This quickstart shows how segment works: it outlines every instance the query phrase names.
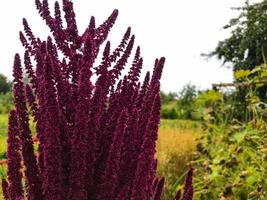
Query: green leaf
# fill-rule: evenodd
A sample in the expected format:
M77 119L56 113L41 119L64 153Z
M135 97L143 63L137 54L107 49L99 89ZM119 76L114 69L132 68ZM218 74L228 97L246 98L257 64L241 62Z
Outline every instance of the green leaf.
M235 78L238 79L246 77L250 74L250 70L239 70L235 72L234 75Z
M238 132L234 135L234 139L239 143L242 141L247 133L248 132L244 131L242 132Z
M261 72L260 76L263 77L267 77L267 71L262 71L264 72Z

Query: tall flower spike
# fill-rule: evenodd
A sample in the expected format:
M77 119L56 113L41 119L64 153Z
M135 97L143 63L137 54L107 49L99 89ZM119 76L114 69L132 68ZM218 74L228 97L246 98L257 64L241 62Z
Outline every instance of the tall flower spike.
M146 96L147 91L149 86L150 80L150 72L147 72L144 79L143 83L141 87L141 89L138 95L136 102L136 107L140 108L142 106Z
M110 67L110 62L109 58L110 52L110 44L109 40L106 44L105 48L104 48L101 64L97 67L95 69L97 75L105 73L107 73L107 68Z
M45 138L43 147L44 155L44 165L45 165L43 173L43 187L45 199L62 200L65 198L66 192L63 186L64 185L63 181L64 177L63 178L62 159L62 151L61 138L59 126L60 122L59 123L58 108L57 109L58 103L55 97L56 97L55 89L53 80L52 71L52 65L51 60L49 55L46 55L45 59L44 68L44 83L45 93L45 111L45 121L44 126Z
M181 198L181 190L178 190L174 198L172 199L175 200L180 200Z
M32 113L33 118L34 116L34 121L37 121L38 107L35 96L34 95L32 89L28 83L25 88L25 94L27 101L28 104Z
M78 30L75 17L75 13L73 9L73 5L72 1L68 0L63 0L63 10L65 13L65 18L67 25L67 29L66 29L69 41L73 42L72 48L78 48L81 46L81 42L80 38L78 34Z
M161 178L157 185L155 193L154 200L161 200L163 191L164 183L165 179L163 178L165 177Z
M106 66L104 65L102 69L101 74L97 80L95 84L95 88L94 93L92 97L92 101L89 118L89 131L91 139L89 140L97 142L93 145L89 145L91 146L90 153L91 154L95 156L95 162L99 155L99 151L98 151L101 147L100 141L103 136L103 133L99 132L98 131L101 125L101 119L103 118L105 111L105 104L107 99L108 91L107 79L108 79ZM92 173L93 172L88 170L87 179L88 187L89 188L93 187L92 186L91 181ZM87 168L90 169L92 168L92 164L93 163L89 162ZM98 167L97 165L93 165L94 169L93 170Z
M95 22L95 18L93 15L90 20L90 22L88 28L88 33L91 34L92 38L93 37L95 36L95 29L96 27Z
M188 172L188 173L185 180L184 187L183 199L181 200L192 200L193 198L193 188L192 184L193 174L193 168L191 168Z
M135 55L132 65L131 69L130 67L129 76L130 81L131 79L132 84L134 84L135 85L138 80L140 75L143 62L143 60L140 56L140 48L138 45Z
M35 4L38 11L41 12L42 6L41 2L39 0L35 0Z
M8 129L8 141L7 139L8 147L7 145L8 170L7 172L9 185L8 190L8 192L10 200L15 200L20 198L23 197L22 181L21 166L21 157L20 153L21 147L20 148L19 134L18 136L19 130L17 120L16 112L15 110L11 110L9 114Z
M42 177L44 166L44 154L43 150L44 140L44 122L46 118L47 117L43 114L45 111L45 105L44 100L45 102L44 92L45 88L44 87L44 81L43 74L44 70L43 69L44 63L43 59L46 46L45 42L43 42L39 51L35 53L37 54L35 55L36 59L36 76L37 82L36 90L35 90L38 106L38 112L37 114L38 116L36 124L36 134L39 141L40 142L38 146L38 163L40 171L40 176Z
M53 34L54 37L58 48L62 51L64 55L69 56L70 56L70 49L67 43L67 35L65 31L55 23L53 22L55 21L51 16L49 8L48 1L47 0L43 0L43 3L42 3L38 0L36 0L35 3L40 15L46 23L50 29Z
M57 0L54 5L54 11L55 21L58 27L59 26L62 30L63 28L63 22L61 16L60 6Z
M4 200L10 200L8 193L8 181L7 183L6 179L3 178L2 181L2 188Z
M17 169L19 165L19 155L22 160L24 173L23 184L25 181L24 195L15 200L21 200L25 197L29 200L61 200L65 199L94 200L104 200L108 199L121 200L160 200L164 181L156 179L156 169L157 163L155 159L157 134L160 115L160 79L165 59L161 58L156 60L152 78L148 72L142 86L139 81L143 60L140 54L140 47L137 48L130 70L122 78L123 70L130 57L134 44L135 37L131 33L131 28L129 27L118 45L114 50L110 51L110 42L107 42L103 54L101 64L95 68L94 64L105 40L118 15L118 10L114 10L105 22L96 28L95 18L91 17L90 23L84 33L80 35L76 23L72 0L63 0L61 5L55 0L53 14L49 8L49 0L35 0L36 7L40 15L48 26L53 36L44 41L34 36L26 20L23 20L24 33L20 32L20 39L26 50L24 61L26 73L30 81L26 87L23 81L23 75L19 55L15 55L14 70L14 82L13 86L15 110L19 138L10 136L9 141L14 147L9 146L8 154L9 182L3 182L3 191L13 190L12 195L17 197L18 191L12 189L15 184L19 185L20 175ZM29 128L29 114L32 110L36 123L36 129L38 141L37 162L35 157L31 132ZM185 182L184 199L191 200L193 195L192 181L188 178ZM13 200L8 197L8 192L5 191L7 200ZM11 118L9 124L16 123ZM16 162L11 158L17 156ZM18 140L20 145L14 145ZM18 146L21 150L15 150Z
M35 73L33 69L33 64L32 66L31 60L29 54L29 52L27 51L25 51L24 58L24 63L26 71L27 74L30 80L30 82L33 88L36 89L37 87L37 79Z
M115 9L106 21L101 25L100 26L100 27L96 29L96 34L97 42L96 40L97 45L99 45L103 43L106 39L110 30L113 26L117 18L118 14L118 10L116 9Z
M163 67L165 62L165 58L163 57L158 60L158 59L155 60L155 64L152 77L151 79L151 83L150 88L153 88L155 84L157 84L161 78Z
M137 141L138 141L136 132L138 125L138 118L140 117L140 113L136 107L132 112L127 124L127 127L125 131L124 141L122 149L122 159L120 165L120 182L118 186L117 190L121 190L121 187L123 187L123 185L128 185L129 189L133 178L134 178L139 152L139 151L136 150L139 149Z
M20 39L21 43L26 50L30 53L33 54L32 48L31 47L23 33L20 31L19 34Z
M43 0L42 5L41 15L46 22L47 25L51 27L53 27L54 26L53 21L53 20L50 13L48 0Z
M81 96L83 97L79 97L78 104L76 108L75 122L74 133L71 142L71 158L70 165L71 169L70 176L70 185L68 197L69 199L73 199L77 198L78 199L83 200L87 199L87 188L86 175L88 169L91 171L93 166L92 165L94 158L91 158L92 152L89 152L89 148L92 148L88 142L92 142L89 140L88 123L89 125L88 111L87 104L83 104L86 100L85 96ZM91 168L87 169L87 162L91 164ZM92 178L92 173L90 173L90 178ZM90 186L92 185L92 181L90 181ZM95 146L95 144L92 145Z
M149 121L146 127L146 130L144 140L142 147L142 151L139 156L138 161L137 167L134 180L133 183L131 200L142 199L147 199L152 198L153 194L152 188L153 178L153 164L155 152L155 145L157 137L157 132L159 124L160 116L160 110L159 112L160 104L160 98L159 94L156 94L153 102L153 108L150 112Z
M31 28L30 28L28 23L26 19L24 18L23 17L23 22L24 30L26 34L30 41L33 48L34 49L38 48L37 42L35 37L33 33L32 32Z
M128 27L119 45L113 52L110 56L110 60L111 62L115 62L120 55L123 50L124 50L125 46L126 46L131 34L131 27Z
M78 102L77 102L75 119L74 132L71 143L71 164L70 183L70 187L68 197L70 199L76 198L82 200L87 200L87 183L92 187L92 181L94 157L96 143L95 132L89 132L89 110L91 102L92 84L90 80L91 75L91 71L90 67L92 64L92 60L89 59L93 57L93 46L90 39L88 42L88 47L89 60L85 60L81 68L80 75L78 83Z
M22 146L22 154L23 160L25 167L25 172L27 188L27 195L29 196L29 200L39 199L41 200L43 199L41 185L38 168L36 158L34 154L33 143L31 133L29 127L29 117L27 112L26 103L24 92L24 85L22 81L22 72L20 56L16 53L14 61L13 75L14 79L13 83L14 101L15 106L17 113L20 134L20 138Z
M112 79L111 80L111 84L112 86L115 82L117 78L118 79L121 74L121 72L126 64L128 59L130 55L134 44L135 36L133 35L130 40L122 56L118 61L112 70L110 71Z
M84 33L83 33L81 37L83 41L87 41L86 40L89 35L91 38L95 38L95 17L93 16L91 16L90 22Z
M107 161L106 162L106 166L101 178L101 183L97 199L99 200L114 199L114 194L116 185L118 182L118 177L119 167L121 156L121 148L123 144L123 139L127 121L128 115L127 110L123 109L120 115L116 128L113 140L112 141L112 145L111 145Z

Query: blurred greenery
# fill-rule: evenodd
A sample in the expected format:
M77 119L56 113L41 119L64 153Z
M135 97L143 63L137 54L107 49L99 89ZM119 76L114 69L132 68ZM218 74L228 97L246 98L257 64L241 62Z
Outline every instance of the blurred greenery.
M210 118L217 120L206 120L202 123L204 132L198 139L194 162L193 163L196 169L195 180L195 199L222 199L245 200L250 199L261 200L265 200L267 196L267 133L267 118L266 101L259 98L257 94L257 88L263 85L251 84L246 86L246 94L243 100L246 106L245 110L241 110L238 104L234 101L217 101L221 98L214 97L218 103L212 106L216 112L210 113ZM235 73L236 79L242 79L249 83L256 83L259 78L266 75L266 66L262 65L250 70L240 70ZM245 116L241 118L237 115L238 112Z
M12 83L10 82L6 76L0 73L0 93L5 94L8 92L10 92L12 87Z
M203 91L197 90L196 86L187 83L177 95L176 99L167 98L168 94L161 92L161 97L167 99L173 99L168 101L162 99L161 116L164 119L179 119L188 120L203 121L206 116L210 113L216 111L215 109L225 101L225 99L231 99L232 97L214 90L209 90Z

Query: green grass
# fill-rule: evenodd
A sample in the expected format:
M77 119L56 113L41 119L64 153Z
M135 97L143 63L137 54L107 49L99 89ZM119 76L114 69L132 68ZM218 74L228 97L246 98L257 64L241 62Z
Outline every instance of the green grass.
M6 159L6 152L7 142L6 144L7 136L8 118L8 114L0 114L0 160ZM6 175L6 165L0 165L0 183L1 185L2 180ZM0 185L0 199L3 199L2 194L2 188Z
M0 137L6 136L7 134L8 117L8 114L0 114Z
M0 160L7 158L6 157L6 149L7 145L6 140L8 138L1 136L0 139Z
M6 149L7 145L6 141L7 137L6 138L7 132L7 127L8 119L8 115L6 114L1 114L0 117L0 160L5 159L6 157ZM0 177L2 177L2 170L0 165Z
M166 119L161 119L160 126L161 129L191 129L196 130L201 128L201 126L200 122L196 121L187 120L183 120L177 119L178 120Z
M177 101L172 101L165 104L162 104L162 108L165 109L171 109L176 107L177 105Z

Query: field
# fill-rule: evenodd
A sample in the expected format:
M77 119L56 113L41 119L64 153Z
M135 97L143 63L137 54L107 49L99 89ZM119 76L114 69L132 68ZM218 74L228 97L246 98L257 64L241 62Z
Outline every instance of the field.
M173 193L182 181L179 178L187 169L186 163L190 160L195 149L195 143L194 138L199 135L200 131L200 127L199 123L187 120L166 120L162 119L160 127L158 140L157 145L158 173L159 176L164 176L166 179L165 189L165 193L166 199ZM7 121L8 116L5 113L0 116L0 126L1 130L0 135L0 159L6 159L6 143ZM4 176L6 170L4 165L0 165L0 178ZM31 128L33 128L33 124L31 122Z
M159 133L159 137L157 143L158 174L160 176L164 176L166 180L165 187L165 199L170 199L183 181L183 176L187 170L189 161L191 161L195 148L196 143L194 139L199 135L201 131L200 124L197 122L186 120L166 120L162 119Z

